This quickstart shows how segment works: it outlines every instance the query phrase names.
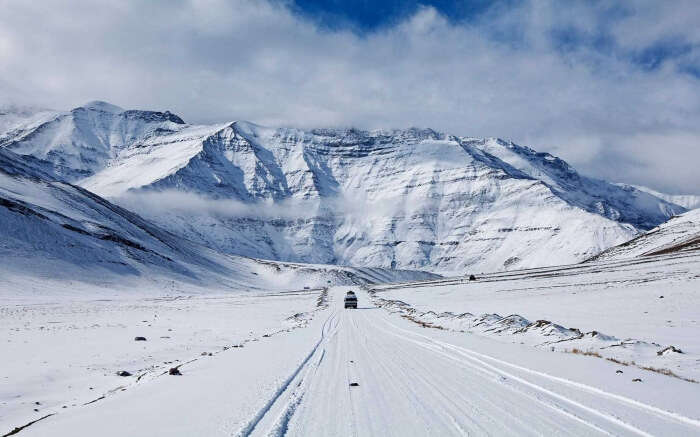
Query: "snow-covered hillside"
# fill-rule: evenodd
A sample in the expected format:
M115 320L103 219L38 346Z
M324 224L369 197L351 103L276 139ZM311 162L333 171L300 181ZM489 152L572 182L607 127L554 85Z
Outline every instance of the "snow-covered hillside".
M37 123L39 120L53 118L56 112L48 109L28 106L6 105L0 107L0 142L7 132L15 131L23 126L27 126L33 123Z
M620 222L632 224L641 229L648 229L657 225L681 210L678 206L684 206L636 187L609 183L580 175L568 164L562 160L547 153L539 153L531 149L497 139L493 138L484 140L474 139L471 143L531 176L546 183L557 195L571 204ZM667 202L659 202L660 198Z
M190 285L192 290L205 288L221 290L255 288L276 289L289 287L290 283L303 281L304 285L319 285L328 283L349 283L403 279L427 275L419 273L383 271L379 269L357 269L337 267L283 264L224 255L176 236L82 188L63 182L57 182L48 164L0 148L0 221L3 237L0 241L1 270L0 292L7 293L16 287L30 293L50 289L54 293L80 293L80 282L113 290L135 288L141 292L148 291L164 293L164 284L172 285L175 281ZM66 281L76 281L75 290L66 289ZM26 277L32 277L31 284L27 283Z
M428 270L444 273L462 273L467 270L486 271L578 262L635 236L640 229L647 230L686 209L630 187L623 187L583 177L560 159L495 139L485 140L452 136L428 130L361 131L353 129L320 129L308 131L265 128L244 122L192 127L168 112L126 111L103 102L94 102L48 121L19 127L4 135L0 145L53 163L56 171L79 185L140 214L169 231L226 253L285 261Z
M691 209L700 208L700 195L684 194L666 194L643 186L637 185L617 184L621 186L629 186L648 193L654 196L683 207L687 209Z
M7 120L15 120L13 124L5 123L4 132L0 131L0 147L5 147L19 154L28 155L49 161L56 166L56 171L69 181L74 181L89 175L101 169L125 147L146 137L174 132L184 126L184 122L178 117L168 112L161 112L130 110L126 111L110 103L95 101L67 112L57 112L45 111L37 113L27 113L23 123L19 123L17 115L9 112L3 118Z
M700 250L700 209L695 209L673 218L648 232L620 245L610 248L591 259L596 261L626 259L641 256L648 256L669 253Z

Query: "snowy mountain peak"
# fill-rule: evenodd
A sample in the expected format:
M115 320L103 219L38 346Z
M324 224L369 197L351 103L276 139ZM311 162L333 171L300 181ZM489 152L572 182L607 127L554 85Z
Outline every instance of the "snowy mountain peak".
M88 102L77 109L81 109L79 108L90 110L105 112L113 114L119 114L125 111L124 109L118 106L111 104L107 102L98 100Z
M104 101L91 101L82 106L73 109L71 112L78 112L83 110L88 111L93 111L105 113L114 116L118 116L135 120L142 120L145 122L159 122L169 121L178 124L185 124L185 122L178 116L167 110L163 112L155 111L133 110L125 110L122 108Z
M0 145L22 155L30 155L49 162L55 166L56 173L68 181L77 181L103 169L124 150L142 143L152 137L173 134L186 126L181 118L169 112L126 110L102 101L93 101L67 112L42 113L36 117L31 117L16 125L0 136Z

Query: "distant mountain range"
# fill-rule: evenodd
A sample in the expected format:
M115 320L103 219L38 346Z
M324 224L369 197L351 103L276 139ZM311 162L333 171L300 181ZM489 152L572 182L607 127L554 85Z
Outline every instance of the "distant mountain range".
M453 136L428 129L380 130L266 128L242 121L210 125L191 125L169 112L125 110L104 102L92 102L68 112L0 110L0 147L26 161L37 170L111 200L161 229L223 253L281 261L420 270L449 274L498 270L578 262L632 238L697 205L692 199L674 198L629 185L614 184L584 176L559 158L502 140Z

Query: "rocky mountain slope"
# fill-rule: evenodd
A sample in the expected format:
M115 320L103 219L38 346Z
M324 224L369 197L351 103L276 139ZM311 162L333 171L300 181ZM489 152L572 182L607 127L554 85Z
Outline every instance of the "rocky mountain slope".
M181 235L225 253L285 261L428 270L445 273L498 270L578 262L661 223L686 209L633 187L623 187L584 177L560 159L500 140L457 137L426 129L363 131L352 129L319 129L309 131L265 128L242 121L209 126L190 126L169 112L126 111L101 101L18 126L0 136L0 147L48 161L63 178L135 211L176 235Z

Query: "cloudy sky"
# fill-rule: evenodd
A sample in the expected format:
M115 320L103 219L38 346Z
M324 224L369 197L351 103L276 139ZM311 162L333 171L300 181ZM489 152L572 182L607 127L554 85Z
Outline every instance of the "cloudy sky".
M700 3L696 0L601 2L526 1L296 0L185 0L53 1L0 0L0 104L29 104L64 110L98 98L128 108L172 110L191 123L244 119L271 126L352 126L364 128L428 127L460 135L501 137L561 156L585 173L611 180L642 184L670 192L700 194Z

